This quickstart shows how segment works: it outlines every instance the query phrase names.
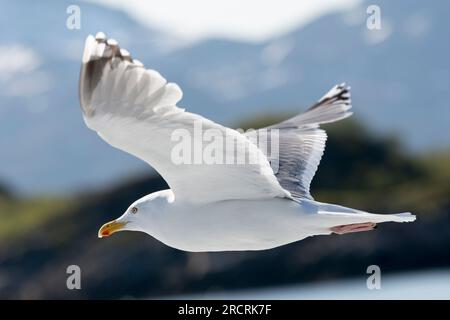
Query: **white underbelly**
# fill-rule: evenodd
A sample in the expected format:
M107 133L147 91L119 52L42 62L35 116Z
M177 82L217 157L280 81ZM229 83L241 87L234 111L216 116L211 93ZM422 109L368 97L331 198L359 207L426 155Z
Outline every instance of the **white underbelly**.
M160 235L158 239L168 245L181 250L198 252L203 251L227 251L260 250L269 249L299 240L311 235L317 234L317 230L313 230L307 225L308 213L301 212L301 207L298 203L284 199L272 199L270 200L248 201L226 201L204 206L193 211L188 208L179 211L175 214L171 215L171 219L167 221L167 226L162 226Z

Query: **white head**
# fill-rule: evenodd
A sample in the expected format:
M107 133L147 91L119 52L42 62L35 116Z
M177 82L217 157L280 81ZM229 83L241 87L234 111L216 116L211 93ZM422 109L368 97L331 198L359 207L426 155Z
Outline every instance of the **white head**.
M117 219L104 224L99 230L98 235L99 238L110 236L112 234L119 231L142 231L150 234L159 217L163 214L169 204L174 201L174 196L172 191L169 189L156 192L143 197L131 204L122 216Z

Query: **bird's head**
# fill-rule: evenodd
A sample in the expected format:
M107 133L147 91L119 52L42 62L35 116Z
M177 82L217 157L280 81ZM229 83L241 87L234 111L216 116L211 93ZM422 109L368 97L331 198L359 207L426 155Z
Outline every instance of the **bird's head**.
M149 233L153 225L158 221L158 217L164 212L167 204L173 202L173 193L169 190L164 190L162 191L156 192L139 199L130 205L126 211L118 218L112 221L106 223L98 230L98 237L101 238L109 236L118 231L141 231Z

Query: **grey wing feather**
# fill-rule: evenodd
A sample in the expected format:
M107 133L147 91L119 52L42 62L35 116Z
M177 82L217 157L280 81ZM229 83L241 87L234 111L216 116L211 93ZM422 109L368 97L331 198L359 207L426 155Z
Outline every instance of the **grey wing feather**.
M274 150L272 141L267 141L267 145L272 147L261 149L267 149L266 155L270 162L277 178L280 184L285 190L289 191L294 199L302 200L302 198L313 199L310 193L310 185L317 169L324 151L327 136L325 131L319 128L319 124L334 122L349 117L352 113L348 110L351 108L351 104L349 88L345 84L341 84L334 87L315 104L305 111L305 112L287 120L260 130L269 130L278 129L278 134L267 134L268 140L274 137L278 137L278 150Z
M327 136L324 130L318 129L282 129L280 132L279 145L278 164L276 164L276 159L269 159L279 168L275 174L281 186L290 192L292 197L296 199L304 198L309 199L313 199L309 191L311 182L316 171L324 151Z
M276 128L280 129L308 127L317 127L321 124L333 122L346 118L352 115L352 112L350 112L351 106L350 87L344 83L335 86L316 103L304 112L280 123L267 128Z

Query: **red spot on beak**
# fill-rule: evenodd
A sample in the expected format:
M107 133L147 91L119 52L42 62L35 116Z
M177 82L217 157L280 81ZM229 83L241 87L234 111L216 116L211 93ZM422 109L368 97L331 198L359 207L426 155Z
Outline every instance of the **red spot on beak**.
M100 234L104 237L106 237L110 235L110 232L106 230L105 230Z
M124 230L123 229L123 227L128 223L126 222L122 222L114 220L103 225L100 229L98 233L98 235L100 238L109 236L118 231Z

